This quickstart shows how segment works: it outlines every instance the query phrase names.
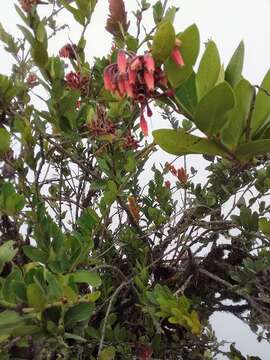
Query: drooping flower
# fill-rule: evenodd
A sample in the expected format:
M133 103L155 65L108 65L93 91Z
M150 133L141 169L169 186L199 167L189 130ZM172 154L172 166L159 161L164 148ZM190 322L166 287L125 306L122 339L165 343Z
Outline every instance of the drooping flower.
M22 9L26 12L30 12L35 5L42 4L46 4L46 3L39 0L21 0L19 1Z
M148 126L143 113L142 111L140 118L140 126L142 131L145 137L146 136L147 138L148 134Z
M66 78L66 83L67 87L71 89L78 90L83 94L86 93L87 89L89 85L89 77L85 76L84 76L79 72L74 72L72 71L67 74L66 75L65 80Z
M185 65L185 63L179 48L176 46L175 46L171 54L171 58L177 66L181 67Z
M178 168L177 175L178 180L181 182L181 183L186 184L188 180L188 175L187 175L185 170L182 166L179 170Z
M117 63L119 71L120 74L122 75L126 73L127 63L127 61L125 53L123 50L120 50L118 53L117 59Z
M154 91L155 84L154 83L154 77L152 73L148 72L148 70L145 70L144 73L144 77L145 83L147 87L147 88L150 92Z
M160 97L161 95L167 95L167 88L168 90L166 75L160 66L156 66L153 58L150 52L147 52L143 55L136 55L120 50L117 56L117 62L109 65L105 69L103 74L104 82L104 86L106 90L123 98L125 96L130 98L141 107L140 125L144 136L148 136L148 126L144 115L144 111L147 110L147 115L152 117L152 112L149 106L151 99ZM163 94L158 93L159 88L163 90Z
M148 51L144 56L144 60L145 66L149 73L154 74L155 70L155 63L154 59Z
M59 56L65 58L71 59L75 59L76 57L76 52L75 54L76 49L76 45L66 44L59 50Z

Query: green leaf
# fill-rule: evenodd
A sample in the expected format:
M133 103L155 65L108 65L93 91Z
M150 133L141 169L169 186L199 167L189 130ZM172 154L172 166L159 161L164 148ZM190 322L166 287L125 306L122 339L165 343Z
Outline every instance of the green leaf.
M199 100L212 89L215 85L218 79L220 72L221 65L218 50L215 43L213 41L209 41L206 48L202 58L200 62L196 78L197 92Z
M160 0L156 2L153 6L153 15L154 21L156 25L159 24L159 23L162 19L164 11L163 8L162 2Z
M262 140L258 140L243 144L242 144L236 149L235 153L237 157L244 159L248 159L260 154L265 154L269 153L270 145L270 139L266 139Z
M8 132L3 128L0 128L0 153L4 153L8 151L10 147L10 136Z
M259 228L265 235L270 236L270 220L267 220L266 218L263 218L259 219Z
M199 32L197 27L194 23L183 32L178 35L177 34L177 38L181 40L182 44L180 48L181 53L183 57L185 64L184 66L180 67L175 64L172 59L168 59L165 64L165 71L168 77L169 81L174 88L178 87L188 79L191 75L193 71L193 66L195 63L199 53L200 43L200 37Z
M100 286L102 282L100 277L97 273L85 270L81 270L71 274L72 277L75 282L82 283L87 283L91 285L91 286L98 287Z
M175 32L172 23L168 21L166 21L161 23L156 32L154 36L152 47L152 54L154 58L157 62L163 63L170 55L175 45Z
M239 45L235 51L225 71L225 79L232 87L236 86L241 79L242 75L243 66L244 60L244 51L245 53L244 44L242 40Z
M229 113L229 117L227 122L225 126L222 130L222 141L227 147L231 149L235 149L238 144L243 133L246 128L247 119L249 115L253 97L253 88L247 80L243 79L238 83L234 89L236 100L236 105L233 110Z
M186 64L190 65L194 65L195 64L199 54L200 46L200 36L198 28L196 24L193 24L190 26L181 33L177 35L177 37L182 43L180 47L180 50Z
M152 132L154 139L155 143L159 145L163 150L171 154L177 155L194 154L199 154L214 155L225 156L226 152L215 143L215 142L205 138L201 138L187 133L182 129L173 130L169 129L159 129Z
M14 249L15 242L11 240L10 241L6 241L3 245L0 246L0 272L1 274L4 264L13 260L18 251L18 249Z
M254 107L254 109L251 121L251 131L252 135L255 135L257 131L259 131L261 127L270 122L270 96L265 92L270 92L270 69L265 76L260 87L264 90L259 90L258 94L257 95Z
M113 346L109 346L111 347L108 347L102 350L101 354L100 355L99 360L113 360L115 359L116 351L114 347Z
M31 260L35 262L35 261L40 262L44 264L47 262L48 258L48 254L39 248L34 247L29 245L25 245L24 247L23 245L23 251L26 256Z
M171 59L168 59L165 64L165 72L170 83L173 88L177 88L178 87L188 79L191 75L193 71L193 69L191 65L185 65L182 67L177 66Z
M223 127L228 119L228 111L234 107L235 103L235 98L234 93L231 87L228 83L224 82L214 87L210 92L203 97L197 106L194 118L197 126L200 130L209 135L215 135L220 132Z
M27 288L26 293L27 291L27 297L29 305L33 307L36 311L42 311L44 308L46 304L46 297L44 292L40 286L35 283L33 283L27 286Z
M90 304L86 303L82 303L76 305L72 307L66 312L65 317L65 326L68 327L78 322L87 321L89 320L91 315L94 311L95 305L91 303Z
M194 71L191 75L180 87L175 90L175 96L181 105L186 109L192 114L194 114L197 104L197 94L196 89L195 74Z

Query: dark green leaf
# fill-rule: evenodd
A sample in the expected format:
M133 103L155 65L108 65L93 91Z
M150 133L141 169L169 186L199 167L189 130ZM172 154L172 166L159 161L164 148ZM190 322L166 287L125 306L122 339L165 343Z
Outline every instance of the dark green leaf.
M244 60L244 50L245 52L243 40L241 41L239 45L235 51L225 71L225 79L232 87L236 86L241 79L242 75L243 66Z
M237 85L234 89L235 94L236 98L236 105L233 110L229 113L227 122L225 126L222 131L222 141L225 145L231 149L235 149L238 144L243 133L246 127L247 120L249 115L253 97L253 88L247 80L243 79Z
M168 21L164 22L162 22L159 26L154 36L152 48L152 54L155 60L158 62L162 63L170 56L173 49L175 45L175 32L172 23Z
M175 96L180 103L186 109L192 114L194 113L196 108L197 102L197 94L196 90L195 73L193 72L189 78L178 88L175 91Z
M212 89L215 85L218 79L220 72L221 65L218 50L215 43L213 41L209 41L200 63L196 77L196 81L197 89L198 99L200 99Z
M270 93L270 69L265 76L262 82L261 87L256 98L253 114L251 121L251 131L254 136L258 130L270 122L270 94L266 94L268 92Z
M198 154L217 155L222 156L226 155L225 151L221 148L214 142L210 140L205 138L201 138L187 133L182 129L175 130L167 129L161 129L153 131L153 136L156 143L165 151L171 154L177 155L194 154Z
M204 96L201 100L197 106L195 114L195 122L198 128L205 133L209 135L215 135L220 132L223 127L228 119L228 111L234 107L235 103L235 98L234 93L231 87L228 83L224 82L214 87L209 93Z
M81 270L71 274L72 277L75 282L82 283L87 283L94 287L98 287L102 284L100 276L97 273L85 270Z
M78 322L87 321L89 320L92 313L94 311L95 305L91 303L90 304L86 303L81 303L70 308L65 315L65 323L66 327L69 327L74 324Z

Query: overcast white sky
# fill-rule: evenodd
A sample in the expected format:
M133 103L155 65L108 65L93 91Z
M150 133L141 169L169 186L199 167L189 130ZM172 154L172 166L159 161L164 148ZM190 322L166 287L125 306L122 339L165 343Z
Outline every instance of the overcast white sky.
M259 0L255 1L247 0L171 0L169 4L181 7L175 22L176 31L181 31L191 24L196 23L200 30L202 43L211 38L217 43L222 59L226 65L230 57L240 41L244 39L246 50L244 76L254 84L260 83L264 75L270 66L270 28L269 24L270 6L270 0ZM270 345L266 343L257 344L255 337L244 324L232 316L222 314L218 314L213 317L213 323L216 333L220 339L225 339L229 341L235 341L238 347L244 354L257 355L264 360L270 360ZM105 33L104 27L107 11L107 0L99 0L92 23L86 35L88 41L87 54L90 58L105 55L111 47L111 37ZM19 33L15 25L20 21L14 9L15 0L1 0L0 22L13 34ZM80 27L74 24L72 18L66 15L60 21L69 23L71 29L63 31L52 45L51 50L56 54L59 48L71 38L75 43L80 34ZM3 52L3 48L0 44L0 73L9 74L11 66L11 58ZM136 0L125 0L128 12L136 7ZM151 121L153 128L163 127L160 121ZM165 160L167 155L158 153L156 158ZM152 19L150 14L146 22L147 26L151 27ZM192 166L201 167L196 157ZM148 0L152 5L155 1Z

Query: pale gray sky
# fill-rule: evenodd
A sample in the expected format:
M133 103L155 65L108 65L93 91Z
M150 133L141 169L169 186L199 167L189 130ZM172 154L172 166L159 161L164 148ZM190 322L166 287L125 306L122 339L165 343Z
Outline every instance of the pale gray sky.
M240 41L244 39L246 50L244 76L254 84L259 84L270 65L270 28L269 24L270 0L260 0L256 2L249 0L171 0L171 5L181 7L175 21L176 30L181 31L191 24L196 23L200 30L202 43L211 38L217 43L222 59L226 64ZM248 327L231 315L217 314L211 319L218 338L230 341L234 341L243 354L258 355L264 360L270 360L270 344L264 343L258 344L254 335L249 331ZM92 60L94 56L101 56L106 54L111 44L111 38L104 30L105 19L107 12L107 0L99 0L92 23L85 37L88 39L87 54ZM15 0L1 0L0 22L13 34L19 33L15 25L20 21L14 9ZM56 54L61 46L68 42L69 37L75 42L80 34L80 26L74 24L72 18L65 13L65 16L60 18L60 22L69 24L71 29L61 32L51 47L51 51ZM0 73L9 74L11 66L11 59L4 51L0 44ZM203 170L204 164L197 157L193 157L191 165ZM153 129L167 126L159 119L154 122L154 118L151 122ZM127 10L133 10L136 6L136 0L126 0ZM156 154L156 161L164 161L169 157L163 153ZM146 23L148 28L152 25L152 15L148 15ZM152 5L155 1L149 1Z

